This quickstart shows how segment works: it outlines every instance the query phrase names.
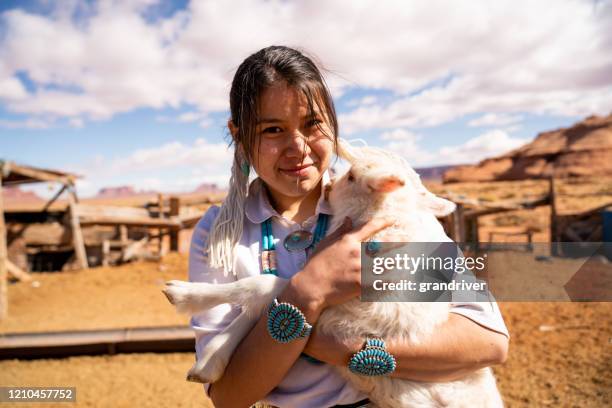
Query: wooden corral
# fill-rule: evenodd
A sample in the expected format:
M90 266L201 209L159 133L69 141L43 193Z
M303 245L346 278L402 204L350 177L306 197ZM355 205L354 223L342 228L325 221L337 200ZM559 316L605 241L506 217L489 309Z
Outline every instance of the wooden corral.
M457 207L455 212L441 220L442 224L449 235L455 242L467 243L477 248L479 244L479 218L486 215L495 214L511 211L527 209L531 209L536 207L550 204L552 195L548 194L520 201L497 201L493 202L480 200L464 196L450 193L445 195L446 198L456 203ZM496 232L489 236L489 241L493 241L493 237L512 234L515 235L524 235L528 243L531 243L533 235L537 231L533 228L526 227L523 231L510 233L506 232Z
M30 183L43 182L55 182L62 186L58 193L43 207L44 211L62 194L66 191L68 198L68 211L72 233L72 245L78 261L81 267L87 268L87 259L79 222L75 209L78 202L75 186L76 175L63 172L20 165L13 162L0 160L0 319L5 318L8 312L7 281L9 273L17 279L29 279L27 272L9 260L7 244L7 231L5 219L5 211L2 196L2 186L12 186Z
M611 238L610 236L612 225L606 225L604 218L606 214L612 214L612 203L607 204L581 213L565 214L557 214L555 218L555 222L551 230L551 240L553 244L552 250L555 255L564 255L563 246L557 243L566 242L576 243L597 242L610 242Z
M193 226L201 216L202 212L195 207L182 207L179 197L170 197L168 201L171 205L162 207L161 212L158 205L145 208L92 204L81 202L73 207L81 230L81 234L89 266L106 265L113 265L136 259L157 260L166 249L161 243L169 237L169 251L177 251L179 246L179 230ZM73 229L70 222L71 214L68 209L57 207L42 214L31 209L12 208L7 213L8 221L7 225L9 257L23 268L38 271L73 270L81 268L73 250Z
M612 231L606 231L605 228L611 229L612 225L605 227L604 216L612 212L612 202L584 212L567 214L568 213L559 214L557 207L557 192L555 187L556 181L550 177L548 192L537 197L531 197L527 200L515 201L484 201L452 193L445 194L446 198L456 203L457 207L455 212L441 220L449 236L456 241L470 244L477 248L479 244L479 217L486 215L533 208L541 206L551 206L550 227L551 255L563 255L558 242L599 242L612 240ZM528 249L532 248L533 235L541 230L526 225L522 230L509 232L489 232L489 242L493 242L495 238L506 237L513 235L523 235Z
M6 316L7 310L6 287L9 273L13 279L30 280L29 272L33 270L44 271L82 269L97 265L113 265L136 259L159 259L164 249L162 242L169 236L169 251L177 251L179 246L179 231L184 228L192 228L203 213L196 205L182 208L180 198L159 196L155 203L147 203L142 208L84 203L78 199L75 186L76 175L58 171L19 165L9 161L0 161L0 316ZM60 189L45 205L24 203L4 208L2 200L2 186L12 186L36 182L59 182ZM62 201L57 200L65 193L67 197ZM194 198L190 197L190 203L194 202Z

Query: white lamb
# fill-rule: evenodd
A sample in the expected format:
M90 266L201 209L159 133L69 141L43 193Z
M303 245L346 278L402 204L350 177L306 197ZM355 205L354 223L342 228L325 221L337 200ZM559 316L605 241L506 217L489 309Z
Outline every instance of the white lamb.
M328 191L328 198L334 214L330 228L333 232L348 215L357 227L376 217L391 216L397 221L394 225L378 234L375 239L381 242L451 242L436 218L454 212L454 204L431 193L423 185L418 175L403 159L392 153L373 147L354 148L342 142L339 154L352 165L345 175L334 181ZM242 307L242 313L204 348L202 357L188 372L188 380L207 383L215 381L221 377L234 350L272 301L283 289L287 281L272 275L258 275L227 284L192 283L179 281L168 281L164 293L180 312L195 313L228 301ZM355 299L344 304L325 309L317 321L317 330L333 335L341 342L374 335L387 340L395 339L412 344L427 341L435 332L436 327L448 319L450 304L438 302L425 303L409 302L365 302ZM491 369L480 369L460 380L442 383L417 382L390 377L370 377L353 374L345 367L337 367L340 372L358 388L368 394L373 403L382 408L415 407L503 407Z

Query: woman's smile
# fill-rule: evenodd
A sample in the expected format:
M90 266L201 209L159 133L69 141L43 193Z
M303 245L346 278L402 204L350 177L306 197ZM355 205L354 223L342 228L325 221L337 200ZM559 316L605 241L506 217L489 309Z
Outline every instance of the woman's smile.
M284 174L293 177L307 177L309 173L313 168L313 163L308 164L304 164L295 166L289 166L278 169Z

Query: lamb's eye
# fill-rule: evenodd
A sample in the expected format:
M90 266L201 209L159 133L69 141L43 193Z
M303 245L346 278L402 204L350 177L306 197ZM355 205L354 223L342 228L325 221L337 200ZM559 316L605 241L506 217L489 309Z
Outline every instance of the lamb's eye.
M348 174L348 178L347 178L349 182L353 182L355 180L353 175L350 171Z

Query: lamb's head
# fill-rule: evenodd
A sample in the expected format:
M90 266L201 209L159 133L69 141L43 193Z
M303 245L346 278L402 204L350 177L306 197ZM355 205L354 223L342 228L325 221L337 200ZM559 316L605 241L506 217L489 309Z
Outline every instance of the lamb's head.
M352 216L361 215L366 211L375 212L391 200L397 200L405 211L418 210L423 210L438 216L445 216L455 211L455 204L428 191L420 180L420 176L410 167L406 160L394 153L380 148L366 146L362 147L354 147L341 140L338 150L339 156L348 161L351 166L347 172L333 181L328 190L328 199L335 214ZM349 207L351 211L341 211Z

